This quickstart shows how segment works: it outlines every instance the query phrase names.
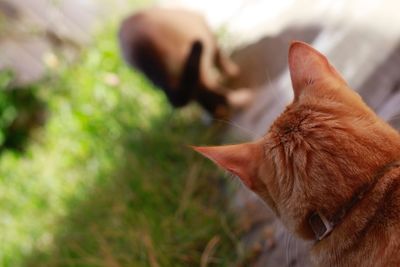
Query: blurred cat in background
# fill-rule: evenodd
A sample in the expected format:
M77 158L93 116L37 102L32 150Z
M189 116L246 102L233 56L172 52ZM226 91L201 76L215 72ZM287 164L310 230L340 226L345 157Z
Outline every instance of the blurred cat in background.
M190 11L158 8L152 8L137 13L127 18L122 22L119 32L119 39L123 56L128 64L144 73L155 85L163 89L170 103L175 107L182 107L192 100L196 100L210 113L216 117L226 117L232 104L235 104L237 97L230 95L223 85L225 80L238 74L239 69L230 59L223 55L217 44L216 40L203 17L196 13Z
M400 266L400 134L376 115L348 85L323 55L305 43L293 42L289 50L289 67L294 95L294 100L274 123L264 137L251 143L210 147L193 147L198 151L225 169L240 177L244 184L263 199L291 232L306 240L314 240L311 252L312 259L317 266Z

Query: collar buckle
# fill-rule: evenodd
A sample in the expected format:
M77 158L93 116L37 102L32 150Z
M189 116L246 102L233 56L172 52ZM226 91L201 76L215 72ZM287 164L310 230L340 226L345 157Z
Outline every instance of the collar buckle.
M315 235L316 239L320 241L321 240L331 233L333 229L333 224L322 214L318 211L316 211L310 216L309 220L309 224L311 228Z

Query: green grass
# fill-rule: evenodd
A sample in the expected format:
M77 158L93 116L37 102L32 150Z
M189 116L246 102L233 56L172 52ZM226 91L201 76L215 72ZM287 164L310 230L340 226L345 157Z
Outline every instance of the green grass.
M225 200L221 193L221 186L224 182L214 167L187 148L187 144L215 143L215 133L199 122L199 110L195 107L173 113L160 91L154 89L142 77L126 67L120 59L115 38L115 28L111 27L101 34L93 46L89 47L78 64L60 69L57 77L46 80L36 86L40 99L47 103L49 117L45 126L35 132L24 154L7 150L0 155L0 266L199 266L202 259L215 266L227 266L235 260L235 231L228 228L230 218L225 212Z

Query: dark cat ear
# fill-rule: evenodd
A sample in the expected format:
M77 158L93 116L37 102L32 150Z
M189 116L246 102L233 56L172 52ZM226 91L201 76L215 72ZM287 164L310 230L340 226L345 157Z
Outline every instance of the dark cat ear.
M288 59L289 63L289 67L295 99L296 100L298 99L304 89L315 84L317 84L323 81L337 82L347 84L341 76L329 62L325 56L307 44L299 41L293 41L290 46Z
M219 146L205 147L191 147L196 151L200 153L206 157L210 159L218 165L228 171L238 176L243 181L245 185L252 189L257 173L258 167L263 157L263 149L261 144L253 143L242 143L244 144L232 145Z

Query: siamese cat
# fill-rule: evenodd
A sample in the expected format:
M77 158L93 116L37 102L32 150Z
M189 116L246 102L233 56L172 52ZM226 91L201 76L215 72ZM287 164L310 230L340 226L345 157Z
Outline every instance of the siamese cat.
M223 86L225 80L238 74L239 69L231 60L222 53L213 34L202 16L194 12L184 10L156 8L152 8L137 13L128 17L122 22L119 32L119 39L123 57L129 65L144 73L147 78L164 91L170 103L175 107L182 107L192 100L195 100L209 112L216 117L225 117L229 112L230 98L228 91Z

